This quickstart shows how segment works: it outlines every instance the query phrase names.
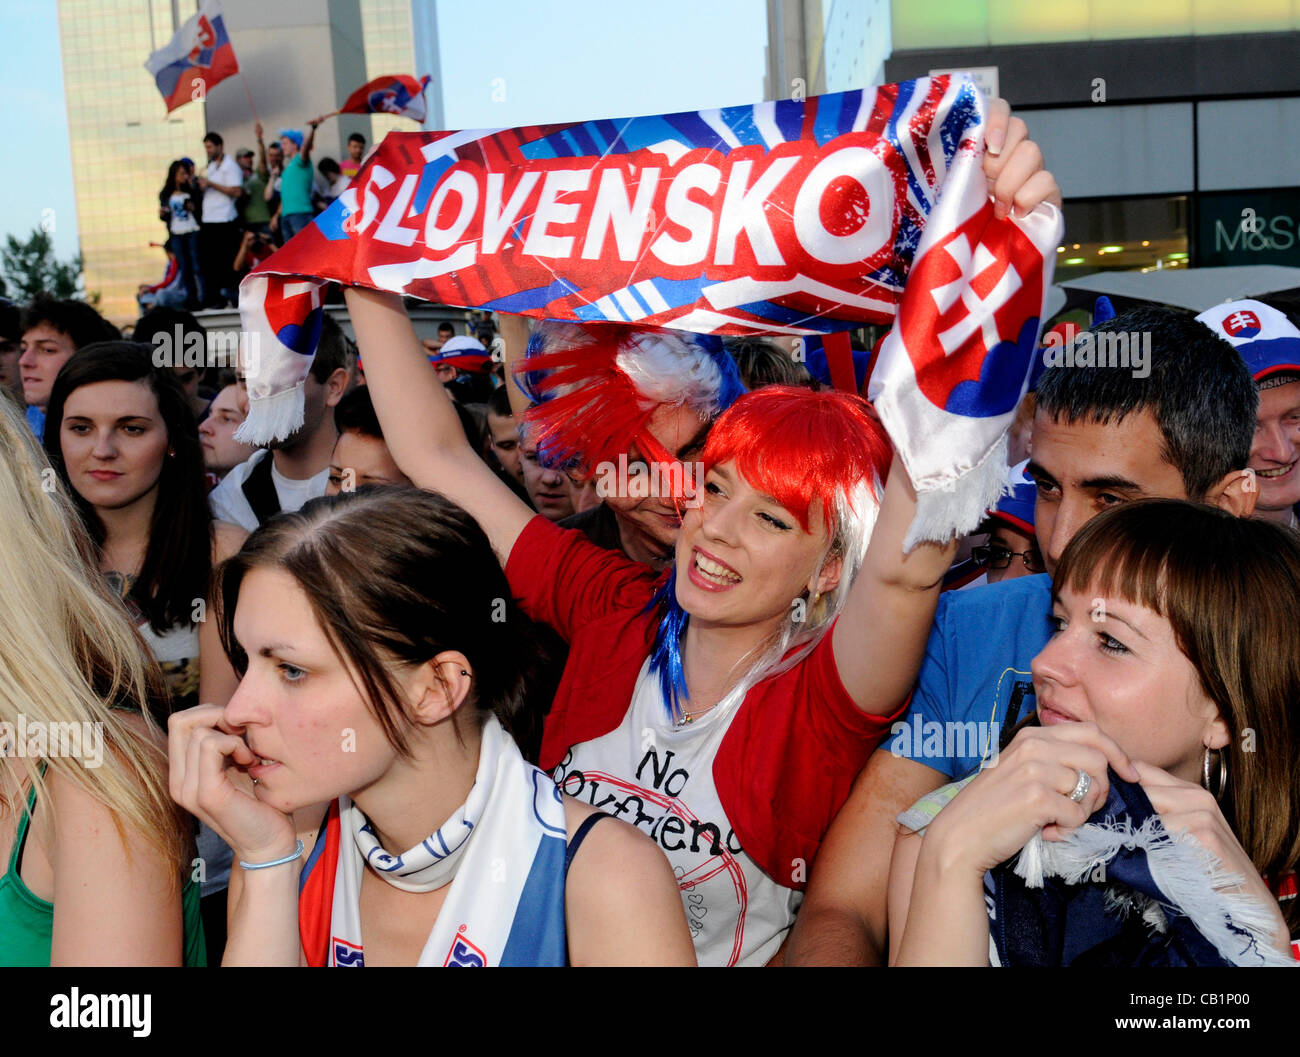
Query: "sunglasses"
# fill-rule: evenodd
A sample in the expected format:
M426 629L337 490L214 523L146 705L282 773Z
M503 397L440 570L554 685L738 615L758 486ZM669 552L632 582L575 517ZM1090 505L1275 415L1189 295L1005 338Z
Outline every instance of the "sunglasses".
M998 570L1009 567L1013 558L1020 558L1029 571L1035 573L1045 572L1046 568L1041 555L1037 549L1032 548L1023 552L1014 552L1002 546L974 546L971 551L971 558L979 565Z

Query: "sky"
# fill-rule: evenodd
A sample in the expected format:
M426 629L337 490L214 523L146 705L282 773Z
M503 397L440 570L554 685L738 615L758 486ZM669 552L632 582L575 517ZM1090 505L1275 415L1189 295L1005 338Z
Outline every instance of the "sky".
M0 65L0 97L6 101L0 109L0 143L5 146L6 162L0 182L0 240L8 233L25 238L41 223L43 210L53 209L53 237L56 255L62 260L76 255L77 245L70 145L68 139L56 0L3 0L0 4L0 40L4 42L4 58Z
M765 0L438 0L445 124L451 128L479 128L660 113L759 101L762 96L767 29ZM63 260L77 253L75 206L66 119L56 0L3 0L0 4L0 41L6 41L0 71L0 140L7 154L0 204L0 235L24 236L41 223L44 209L53 209L55 253ZM121 58L144 77L144 55Z
M765 0L476 0L472 3L442 1L438 6L446 123L451 127L508 127L520 124L644 115L755 102L762 99L767 28Z

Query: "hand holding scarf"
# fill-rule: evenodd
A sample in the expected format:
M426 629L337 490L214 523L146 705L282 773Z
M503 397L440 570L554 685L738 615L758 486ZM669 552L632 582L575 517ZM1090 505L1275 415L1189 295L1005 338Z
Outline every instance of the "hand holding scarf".
M241 285L241 311L248 338L250 412L238 439L257 444L285 437L302 423L302 390L321 323L323 280L386 290L447 304L589 323L616 322L717 334L826 334L864 324L896 324L871 387L921 496L911 539L944 537L974 528L1001 488L1000 440L1024 391L1060 230L1059 214L1049 207L1022 220L995 219L982 170L984 101L969 79L941 76L856 92L670 115L480 132L390 134L339 200Z

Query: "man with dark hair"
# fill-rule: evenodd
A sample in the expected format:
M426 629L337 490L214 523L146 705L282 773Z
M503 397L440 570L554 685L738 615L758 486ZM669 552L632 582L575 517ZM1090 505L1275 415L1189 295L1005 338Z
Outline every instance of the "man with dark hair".
M133 329L132 340L153 347L155 366L171 367L182 384L197 420L202 418L213 395L210 390L205 392L201 388L207 364L207 338L205 329L191 313L167 308L154 308L140 317Z
M43 436L45 412L55 378L63 365L78 349L95 342L120 339L120 332L88 304L75 300L60 300L41 294L35 298L22 314L19 368L24 398L27 405L26 419L38 438Z
M268 222L268 231L273 235L277 245L283 244L283 239L280 230L280 192L284 163L283 149L278 141L274 141L266 146L268 170L263 195L270 218Z
M1113 504L1155 497L1201 501L1243 517L1251 515L1256 496L1248 465L1258 400L1248 371L1232 347L1186 313L1145 307L1112 318L1102 333L1076 336L1074 349L1090 346L1095 354L1048 367L1039 382L1028 473L1037 485L1034 531L1048 572L942 595L908 714L867 764L822 845L786 955L787 964L881 964L887 954L886 889L898 814L938 787L996 758L1004 735L1036 708L1029 662L1050 639L1051 574L1070 540L1090 518ZM1117 349L1122 334L1132 355L1101 364L1097 348Z
M347 188L349 180L341 174L339 163L332 158L328 157L321 159L317 167L323 186L319 191L314 191L313 196L318 202L322 209L328 208Z
M521 489L523 485L522 457L518 429L509 401L507 389L502 386L492 390L487 403L488 446L503 472L514 479Z
M243 149L237 153L236 158L241 170L242 192L239 208L241 223L244 230L269 235L271 211L266 200L266 186L270 176L268 164L268 151L263 139L263 128L258 122L254 127L258 150L256 157L251 149Z
M456 333L453 324L448 321L443 321L438 326L435 338L423 339L422 344L429 353L438 353L443 347Z
M347 391L349 376L349 342L338 324L327 313L323 318L319 346L304 386L304 423L288 437L257 452L245 462L235 467L208 496L214 517L244 526L250 532L276 512L297 510L310 499L323 495L328 481L330 460L337 438L333 410ZM247 414L246 379L241 365L238 377L241 409Z
M203 140L208 163L205 175L197 178L196 182L203 191L200 237L200 255L209 305L204 307L221 307L234 301L231 265L238 248L239 234L237 201L243 190L243 173L237 162L224 153L222 136L209 131Z
M348 155L339 166L343 176L350 181L357 175L363 160L366 144L366 138L359 133L354 132L349 135L347 142Z
M346 394L334 409L334 422L338 437L330 459L328 481L325 494L333 496L366 485L388 485L411 486L411 481L396 464L386 444L368 389L361 386Z

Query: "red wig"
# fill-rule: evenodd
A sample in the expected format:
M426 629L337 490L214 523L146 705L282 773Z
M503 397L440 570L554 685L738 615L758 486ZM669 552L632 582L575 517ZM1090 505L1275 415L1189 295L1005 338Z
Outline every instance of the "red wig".
M797 518L805 531L811 531L809 517L813 502L821 503L825 530L835 536L837 495L850 503L863 485L878 505L877 482L885 479L894 451L885 430L868 404L856 395L830 390L817 391L787 386L769 386L744 395L720 417L709 436L703 455L706 472L719 463L732 462L751 487L766 493ZM858 517L868 512L856 510Z

